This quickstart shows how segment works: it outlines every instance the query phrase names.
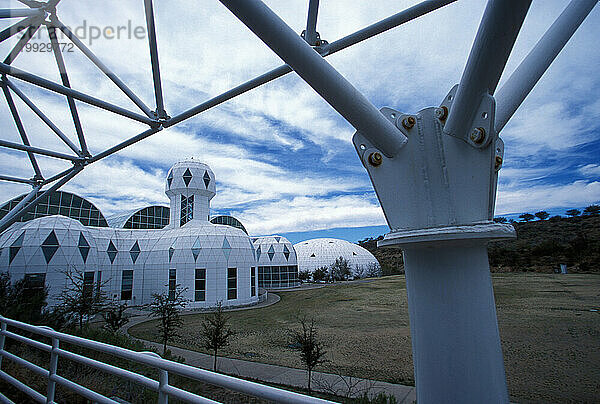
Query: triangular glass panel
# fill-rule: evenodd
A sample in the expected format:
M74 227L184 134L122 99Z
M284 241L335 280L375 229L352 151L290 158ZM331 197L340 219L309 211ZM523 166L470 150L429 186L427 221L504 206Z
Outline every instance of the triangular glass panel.
M352 256L356 256L357 255L356 252L351 253L354 255Z
M203 180L205 184L205 185L207 189L209 185L211 180L210 176L206 170L205 173L203 177Z
M135 263L141 252L138 242L139 241L136 241L130 250L130 255L134 264L136 264Z
M273 246L274 245L271 245L268 251L268 255L270 260L272 261L275 253Z
M111 264L113 263L116 257L118 252L115 246L111 240L108 247L107 252Z
M256 253L254 249L254 247L251 241L249 240L248 239L250 246L250 247L252 250L254 259L256 260Z
M224 240L222 246L223 253L227 260L229 258L231 251L231 247L226 237L224 237Z
M261 247L259 246L256 251L257 258L255 259L259 260L261 256Z
M279 243L281 238L282 237L274 237L277 243Z
M283 253L287 261L288 259L289 261L290 252L286 245L284 245Z
M173 255L175 251L175 246L176 240L174 240L171 246L170 246L168 251L169 255L169 262L171 262Z
M80 235L78 243L78 248L82 257L82 258L85 265L89 252L90 248L90 246L88 242L84 236L81 232Z
M58 249L59 247L58 240L53 229L41 245L42 247L42 251L44 255L47 264L48 264Z
M192 179L192 175L188 167L183 175L183 179L186 186L187 187L191 181Z
M173 179L173 174L171 170L168 175L167 180L168 188L170 189Z
M201 251L201 249L200 238L198 237L192 247L192 251L194 258L195 262L196 261Z
M24 238L25 232L23 232L13 243L10 247L9 250L9 265L10 265L20 250L22 246Z

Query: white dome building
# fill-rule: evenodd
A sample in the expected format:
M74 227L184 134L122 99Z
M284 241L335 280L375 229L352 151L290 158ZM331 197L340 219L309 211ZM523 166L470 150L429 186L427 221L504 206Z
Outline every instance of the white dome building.
M289 288L299 286L297 257L293 245L285 237L274 235L252 238L257 259L258 271L258 281L259 287L270 289Z
M214 174L207 165L194 160L187 160L174 165L167 174L165 191L170 200L170 224L162 229L131 229L85 226L77 220L62 216L48 216L14 224L0 235L0 272L8 271L13 281L25 277L33 287L49 286L48 302L52 305L68 281L63 271L71 269L84 273L85 281L91 289L100 285L109 297L137 305L151 302L153 293L175 293L176 284L187 289L184 295L190 302L189 308L215 307L219 301L225 306L249 305L258 302L258 281L255 248L244 230L225 225L209 223L210 201L216 193Z
M342 257L347 260L354 276L365 272L372 268L378 267L379 269L380 265L376 258L367 250L360 246L349 242L345 240L329 238L320 238L303 241L294 245L294 248L297 254L298 266L300 272L307 271L311 273L315 270L322 267L328 267L335 262L337 258Z

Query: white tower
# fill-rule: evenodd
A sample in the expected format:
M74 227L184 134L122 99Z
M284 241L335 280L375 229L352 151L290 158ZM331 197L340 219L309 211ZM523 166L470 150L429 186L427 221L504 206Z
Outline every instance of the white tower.
M166 180L165 194L170 198L170 227L177 228L182 226L190 222L203 223L209 222L210 200L216 195L216 187L214 174L208 165L194 160L186 160L176 163L169 171Z

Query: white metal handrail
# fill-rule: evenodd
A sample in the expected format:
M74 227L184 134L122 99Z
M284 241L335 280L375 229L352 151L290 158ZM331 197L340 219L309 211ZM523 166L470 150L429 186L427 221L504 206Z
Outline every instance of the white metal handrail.
M75 382L58 375L58 361L61 357L99 370L103 372L129 380L158 393L158 403L168 403L168 398L173 397L186 402L204 404L217 402L168 384L169 373L223 387L227 389L282 403L331 403L329 401L213 372L160 358L158 354L151 352L138 352L104 343L58 332L48 327L36 326L10 319L0 316L0 378L40 403L53 403L57 384L62 386L94 402L101 403L118 403L113 400ZM106 363L60 348L60 342L67 343L111 355L153 368L159 371L159 380L155 380L141 374ZM21 366L48 380L47 394L43 395L7 373L1 367L3 358ZM51 354L48 370L5 350L6 337ZM52 339L50 345L7 330L7 326ZM0 394L0 402L11 402L6 397Z

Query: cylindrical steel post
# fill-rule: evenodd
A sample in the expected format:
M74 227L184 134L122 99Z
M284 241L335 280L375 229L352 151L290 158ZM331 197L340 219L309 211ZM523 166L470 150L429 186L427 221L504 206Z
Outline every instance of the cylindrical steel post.
M485 240L462 240L443 245L422 244L404 247L404 257L417 396L418 403L508 403L508 395L494 299Z
M158 404L168 404L169 398L168 394L166 390L169 385L168 380L168 371L164 370L165 369L160 369L159 372L159 393Z

